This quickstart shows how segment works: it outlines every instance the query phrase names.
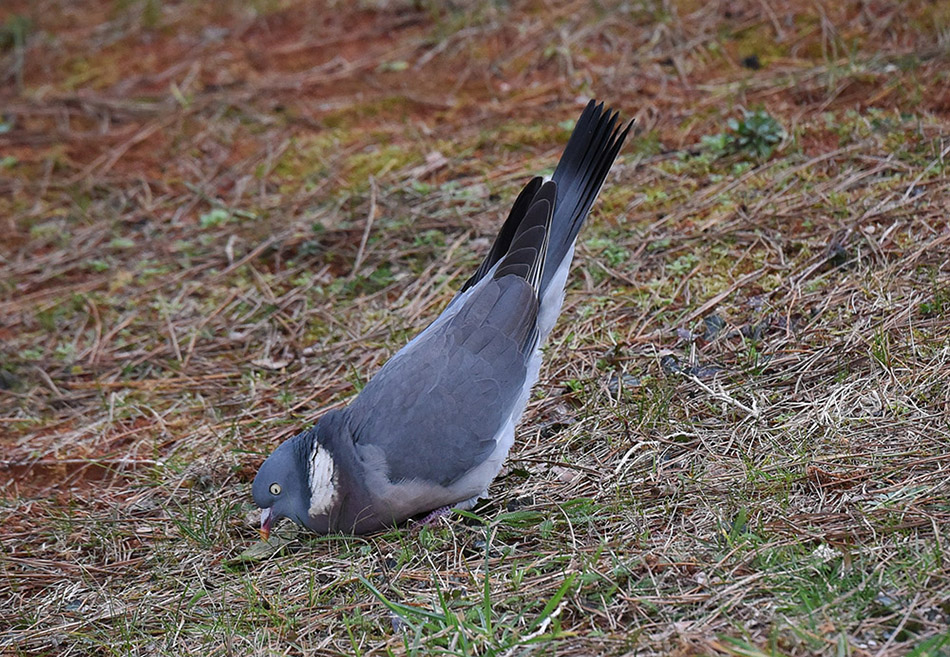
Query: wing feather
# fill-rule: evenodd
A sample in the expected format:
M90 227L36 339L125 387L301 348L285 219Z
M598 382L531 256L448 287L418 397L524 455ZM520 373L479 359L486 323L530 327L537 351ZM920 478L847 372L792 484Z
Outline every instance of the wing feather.
M535 331L538 303L536 291L522 278L507 276L497 280L490 277L483 279L452 318L420 336L392 358L376 375L348 407L356 452L376 461L383 459L390 482L414 480L447 487L486 460L495 449L498 431L505 425L521 392L527 373L526 337Z
M508 251L515 234L526 215L537 193L542 186L542 181L541 177L535 177L523 188L512 207L508 217L496 237L488 254L476 271L460 289L459 294L463 293L481 280Z

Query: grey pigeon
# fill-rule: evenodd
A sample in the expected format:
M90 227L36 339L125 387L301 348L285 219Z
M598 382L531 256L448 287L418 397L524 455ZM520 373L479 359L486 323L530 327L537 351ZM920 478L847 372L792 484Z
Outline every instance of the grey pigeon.
M591 101L582 113L550 182L536 177L522 190L484 261L439 316L386 363L347 407L327 412L317 424L281 444L262 465L252 485L254 502L262 508L261 535L266 539L274 522L283 516L318 533L340 532L366 534L427 513L448 508L470 508L489 488L513 443L515 430L538 376L542 357L540 349L559 315L577 236L632 124L620 126L617 113Z

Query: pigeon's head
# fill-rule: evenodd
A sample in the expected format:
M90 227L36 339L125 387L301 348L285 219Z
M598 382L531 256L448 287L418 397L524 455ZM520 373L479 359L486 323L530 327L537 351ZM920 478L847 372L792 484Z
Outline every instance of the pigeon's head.
M304 524L307 517L310 495L308 481L308 453L313 440L307 431L284 442L267 458L258 471L252 486L252 493L255 504L262 509L260 532L262 537L266 540L274 523L282 517L290 518L299 524Z

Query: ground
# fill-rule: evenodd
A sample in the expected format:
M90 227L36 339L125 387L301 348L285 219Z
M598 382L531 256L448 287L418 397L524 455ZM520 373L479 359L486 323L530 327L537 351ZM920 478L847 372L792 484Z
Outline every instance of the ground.
M950 180L950 5L945 2L686 1L474 3L130 0L4 0L0 16L0 653L14 655L333 655L340 654L933 655L950 653L950 452ZM268 545L256 533L249 484L266 453L332 407L345 403L389 356L436 315L481 259L521 184L552 169L584 101L603 99L637 124L581 236L563 313L511 455L485 504L420 531L405 528L365 538L311 537L284 525Z

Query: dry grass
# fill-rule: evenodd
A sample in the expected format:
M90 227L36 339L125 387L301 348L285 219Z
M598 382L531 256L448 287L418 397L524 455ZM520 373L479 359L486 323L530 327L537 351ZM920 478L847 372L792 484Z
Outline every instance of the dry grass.
M950 575L943 548L950 543L950 231L948 9L941 3L686 2L477 4L465 11L426 3L330 4L261 0L242 5L146 0L77 3L6 1L0 20L0 441L3 451L0 652L13 655L530 654L936 655L950 652ZM333 405L343 403L390 355L439 311L481 256L521 183L553 165L583 98L596 95L639 120L640 131L621 157L582 237L563 317L552 339L538 390L490 503L434 528L360 538L299 536L285 526L279 547L255 546L249 482L266 452ZM758 107L781 123L755 135L727 123Z

